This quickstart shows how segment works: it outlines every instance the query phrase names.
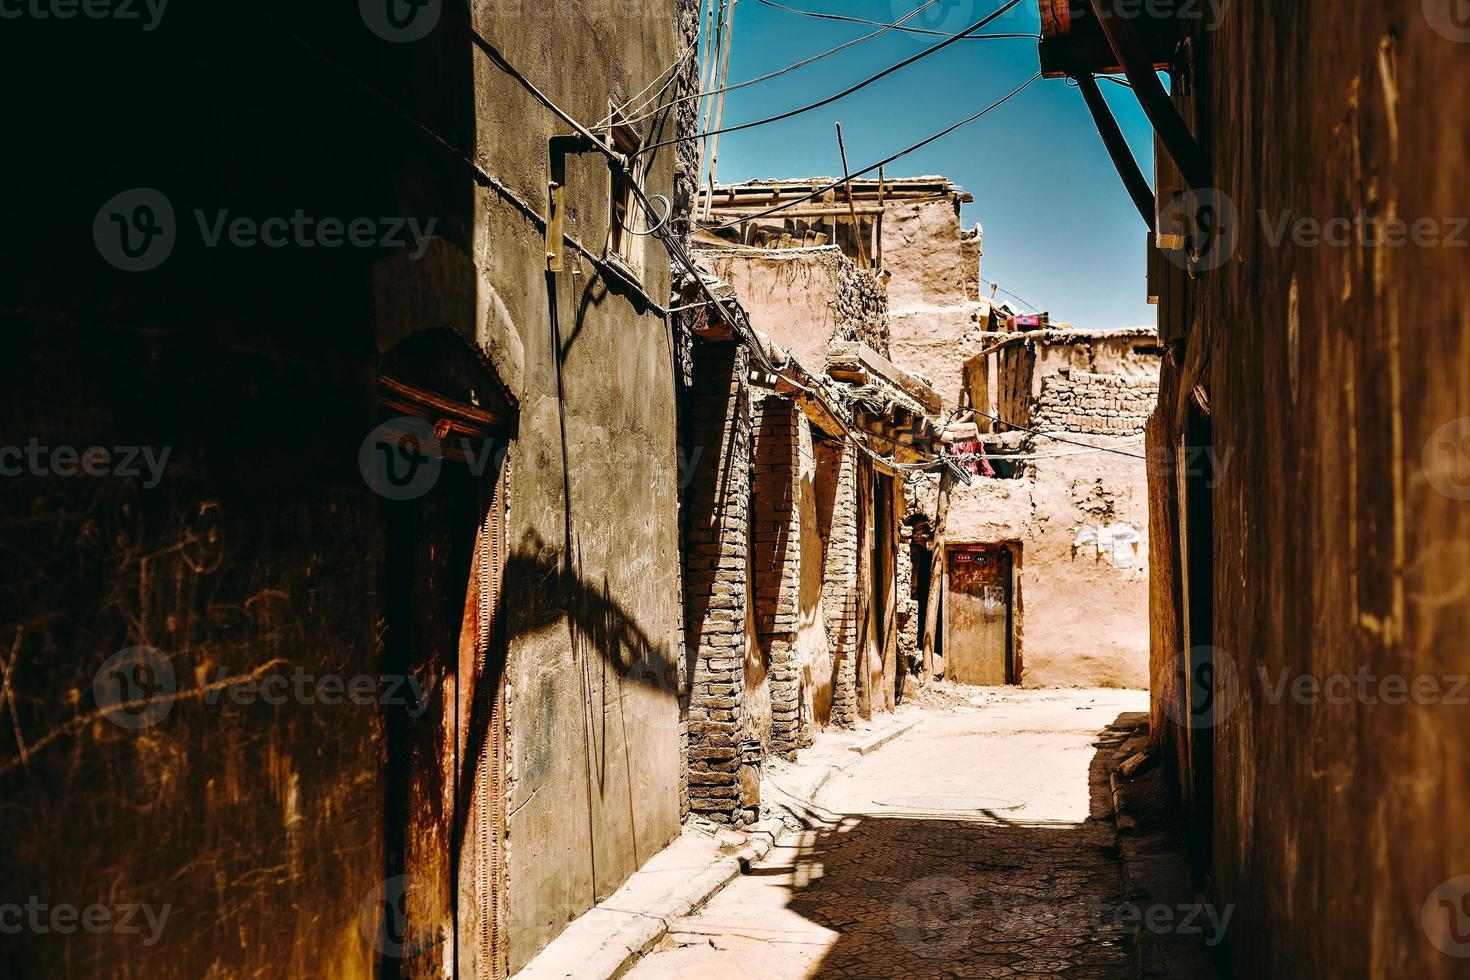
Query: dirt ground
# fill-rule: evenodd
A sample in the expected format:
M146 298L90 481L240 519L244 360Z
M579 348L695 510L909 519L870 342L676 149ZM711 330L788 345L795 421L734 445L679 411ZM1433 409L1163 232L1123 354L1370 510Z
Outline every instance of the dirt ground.
M713 898L701 912L675 922L661 948L634 967L633 977L1037 977L1109 978L1129 976L1134 925L1111 819L1104 758L1096 744L1105 728L1127 715L1147 710L1147 693L1112 690L1048 691L954 689L929 699L916 727L832 777L811 802L817 827L784 837L764 860ZM777 785L768 787L768 801L782 797Z

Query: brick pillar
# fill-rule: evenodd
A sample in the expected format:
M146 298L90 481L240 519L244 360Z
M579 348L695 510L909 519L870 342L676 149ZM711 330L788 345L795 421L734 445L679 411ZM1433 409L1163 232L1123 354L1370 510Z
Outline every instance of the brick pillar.
M686 422L685 458L693 460L693 475L685 496L686 544L686 648L689 659L687 722L688 788L690 811L720 822L741 823L739 738L744 687L744 660L748 586L747 573L748 510L750 493L750 425L747 352L737 345L697 343L694 355L694 376Z
M771 704L771 727L768 751L793 761L801 739L801 665L796 644L800 615L801 537L799 502L800 426L805 424L805 416L791 398L769 395L758 404L755 418L752 487L753 555L752 560L754 609L758 639L767 662Z
M853 727L857 718L857 653L858 573L857 450L847 441L825 441L817 446L818 466L836 469L836 487L825 542L822 595L828 637L834 660L833 671L831 722L840 727Z

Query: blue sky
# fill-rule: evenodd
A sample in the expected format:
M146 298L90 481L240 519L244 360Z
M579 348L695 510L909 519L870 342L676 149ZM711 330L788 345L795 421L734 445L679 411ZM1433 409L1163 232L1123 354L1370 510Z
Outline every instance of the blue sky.
M1153 325L1156 310L1146 302L1146 230L1104 149L1079 92L1059 80L1040 80L1002 108L887 168L889 178L935 174L951 178L976 197L964 212L965 225L984 224L983 275L1060 320L1086 327ZM993 103L1039 70L1032 39L960 41L832 105L778 123L720 137L718 181L841 175L833 121L841 121L851 169L859 170ZM727 94L724 126L739 124L818 101L943 39L892 31L795 72ZM878 29L797 16L752 0L738 0L729 83L760 76ZM778 0L787 6L891 23L914 10L923 0ZM1145 173L1152 179L1153 157L1150 127L1130 91L1104 83L1104 91ZM1001 6L1003 0L942 0L906 23L955 34ZM1038 33L1039 16L1035 0L1025 0L983 32Z

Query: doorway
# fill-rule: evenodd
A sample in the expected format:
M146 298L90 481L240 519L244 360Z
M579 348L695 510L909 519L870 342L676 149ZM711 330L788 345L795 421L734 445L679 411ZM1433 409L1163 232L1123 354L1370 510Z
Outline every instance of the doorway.
M1010 548L1003 545L959 545L946 548L947 585L944 609L944 650L948 676L958 683L985 686L1004 686L1018 683L1014 652L1015 600L1015 562Z

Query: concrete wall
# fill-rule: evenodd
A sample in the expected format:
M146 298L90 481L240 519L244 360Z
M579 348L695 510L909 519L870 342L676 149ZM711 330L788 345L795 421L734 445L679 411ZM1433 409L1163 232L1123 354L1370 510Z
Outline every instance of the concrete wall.
M505 314L485 318L491 346L524 351L519 438L510 458L522 462L511 488L509 538L516 557L543 574L509 582L509 724L512 742L509 903L510 967L516 968L581 912L606 896L679 832L676 693L634 665L651 663L656 678L677 658L681 633L675 391L667 326L628 291L569 253L582 275L559 274L551 290L542 271L543 233L501 193L481 187L476 195L484 216L474 245L490 307ZM476 26L556 102L579 119L596 121L666 67L686 43L689 11L665 0L635 6L537 8L484 1ZM481 164L541 214L547 213L548 139L567 128L484 56L474 59ZM605 157L590 153L567 161L567 233L600 253L609 231L611 174ZM652 237L638 237L632 264L648 295L662 302L669 294L668 260ZM674 151L667 146L646 163L650 189L670 188L674 177ZM674 135L674 119L654 118L647 142ZM546 586L547 571L570 580L571 596Z
M5 240L6 414L44 444L170 447L162 482L24 476L1 484L21 589L0 589L0 614L26 748L5 737L0 766L9 818L0 856L16 890L54 902L128 901L172 906L161 943L143 946L136 935L27 935L8 961L20 973L190 978L214 974L368 976L378 955L359 922L390 866L387 711L366 705L208 705L195 689L219 675L253 677L279 669L348 678L385 671L386 510L358 473L358 451L377 422L376 373L396 343L435 330L470 341L464 361L435 361L441 387L469 399L464 378L498 376L521 404L508 452L509 556L500 613L508 656L512 744L506 965L513 969L678 832L676 694L661 677L680 644L674 397L665 322L587 261L549 286L544 275L547 135L566 130L472 46L465 14L446 4L439 27L415 44L387 43L350 11L171 10L155 32L84 20L6 25L20 52L2 68L13 92L46 75L12 120L26 147L7 156L7 186L27 188L11 214L28 233ZM672 61L682 42L675 3L593 12L476 5L475 26L571 112L593 121ZM193 208L250 216L413 217L437 222L429 249L207 247L194 223ZM159 268L127 274L104 263L93 240L93 219L112 194L153 186L173 201L179 237ZM158 725L131 732L96 715L92 677L111 652L146 643L166 656L181 695ZM588 157L572 167L570 233L596 248L607 234L608 165ZM435 551L435 616L457 626L467 610L468 553ZM649 296L668 297L667 261L645 240L641 278ZM422 968L434 971L448 959L452 923L432 922ZM472 156L507 188L495 192L421 126ZM416 817L426 840L448 827L454 800ZM672 185L672 154L661 152L648 171L650 191ZM451 644L435 713L455 694ZM467 539L473 548L478 485L469 484Z
M1205 44L1195 113L1212 146L1213 182L1238 208L1238 245L1224 265L1164 301L1183 376L1176 399L1161 406L1177 436L1189 394L1199 382L1209 387L1215 452L1233 454L1213 491L1213 642L1233 660L1238 688L1214 728L1213 901L1236 906L1227 941L1236 976L1463 977L1463 887L1437 888L1470 868L1470 841L1455 820L1470 800L1468 709L1430 697L1385 704L1386 687L1336 703L1270 697L1266 678L1355 676L1452 677L1470 672L1470 603L1465 590L1470 511L1463 494L1464 429L1444 428L1470 415L1470 292L1463 246L1365 244L1354 232L1345 247L1270 239L1280 218L1365 219L1380 243L1391 221L1431 222L1450 238L1467 207L1464 174L1470 150L1470 60L1451 6L1402 0L1369 0L1351 5L1301 0L1287 4L1233 3Z

